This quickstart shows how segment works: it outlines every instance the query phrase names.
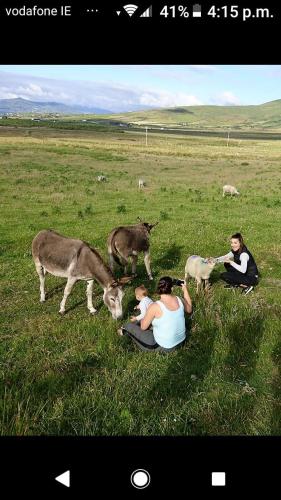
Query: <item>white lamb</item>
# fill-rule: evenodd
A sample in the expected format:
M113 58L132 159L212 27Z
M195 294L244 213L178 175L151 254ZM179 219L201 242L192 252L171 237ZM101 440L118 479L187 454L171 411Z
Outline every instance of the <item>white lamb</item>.
M104 175L99 175L97 178L98 182L106 182L107 179L106 178Z
M210 257L210 258L205 259L197 255L191 255L187 260L185 268L185 280L188 280L189 277L195 278L197 283L197 287L196 292L198 293L199 289L201 286L203 280L205 285L205 289L209 287L209 278L212 271L217 262L215 258Z
M229 185L224 185L223 188L223 196L224 198L225 194L230 194L231 196L236 195L240 195L240 194L236 188L236 187Z

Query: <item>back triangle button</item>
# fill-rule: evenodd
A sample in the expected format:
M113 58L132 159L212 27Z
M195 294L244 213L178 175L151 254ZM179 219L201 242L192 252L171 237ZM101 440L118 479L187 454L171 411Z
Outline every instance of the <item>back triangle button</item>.
M68 470L55 478L55 480L67 487L70 487L70 471Z

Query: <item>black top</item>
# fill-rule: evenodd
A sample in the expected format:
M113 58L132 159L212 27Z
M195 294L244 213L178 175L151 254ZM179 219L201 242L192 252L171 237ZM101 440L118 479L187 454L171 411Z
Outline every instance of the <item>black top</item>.
M247 269L245 275L252 276L257 276L258 278L258 269L254 259L251 253L244 244L241 252L231 250L234 256L234 262L239 265L241 265L240 257L241 253L247 253L249 257L249 258L247 265Z

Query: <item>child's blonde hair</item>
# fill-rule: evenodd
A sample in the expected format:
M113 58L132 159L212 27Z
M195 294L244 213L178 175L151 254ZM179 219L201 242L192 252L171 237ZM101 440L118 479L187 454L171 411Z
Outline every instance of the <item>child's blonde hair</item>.
M136 288L135 289L135 294L138 295L146 296L148 295L148 291L144 285L141 285Z

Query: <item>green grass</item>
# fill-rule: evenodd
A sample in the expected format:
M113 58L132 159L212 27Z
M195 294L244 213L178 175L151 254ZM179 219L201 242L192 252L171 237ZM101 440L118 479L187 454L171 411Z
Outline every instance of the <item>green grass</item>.
M168 435L280 435L280 367L281 261L280 240L281 146L279 141L232 141L228 148L222 139L153 135L145 148L145 134L119 131L104 134L86 130L69 131L34 128L31 135L23 128L14 130L0 127L1 197L1 234L0 251L1 265L0 406L1 431L3 435ZM140 283L146 284L153 297L157 279L163 274L183 278L185 262L188 255L216 256L228 252L228 238L233 232L241 231L260 268L262 278L254 293L242 298L238 291L225 290L219 279L220 266L212 274L213 285L209 294L196 296L194 283L189 284L195 312L189 324L188 341L184 348L166 356L138 351L128 338L119 338L115 332L122 322L114 322L102 301L102 291L96 283L93 302L99 313L93 318L86 308L85 283L76 283L67 303L68 314L60 318L58 311L65 281L48 275L46 280L47 302L39 304L39 282L31 257L31 241L40 229L52 228L66 235L90 241L106 260L106 237L115 225L137 222L138 216L149 222L161 221L151 234L151 251L154 282L147 281L143 260L138 265L139 277L124 290L124 321L129 318L135 303L133 289ZM222 198L222 186L226 183L234 184L242 193L238 199ZM147 186L143 192L138 192L138 177L146 179ZM96 179L99 174L107 175L108 183L98 183Z

